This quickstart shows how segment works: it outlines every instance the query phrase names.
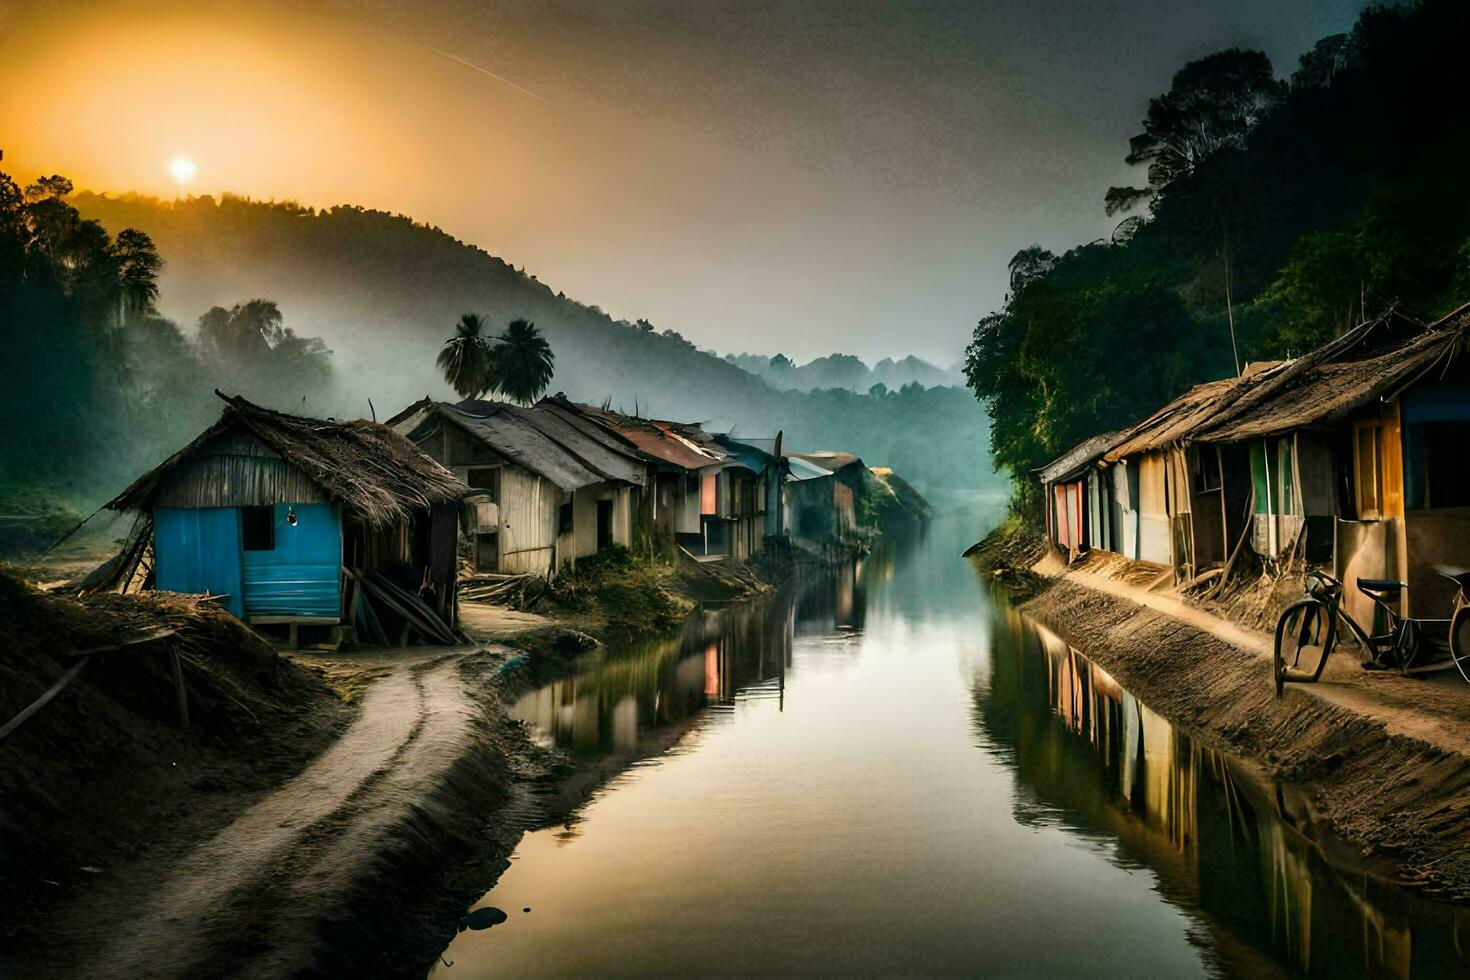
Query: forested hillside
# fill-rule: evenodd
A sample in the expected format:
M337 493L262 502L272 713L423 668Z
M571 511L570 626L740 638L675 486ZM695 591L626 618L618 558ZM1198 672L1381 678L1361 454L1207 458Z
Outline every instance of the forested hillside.
M1169 91L1150 101L1139 133L1126 143L1127 161L1139 168L1139 187L1099 188L1099 204L1122 220L1112 238L1055 254L1037 244L1020 250L1010 262L1011 290L1003 307L980 320L967 354L966 375L992 416L991 443L996 462L1014 474L1018 502L1035 503L1031 471L1088 435L1137 421L1191 384L1231 375L1251 360L1282 358L1309 349L1394 302L1425 321L1470 299L1470 200L1462 177L1470 143L1470 105L1463 100L1463 53L1470 38L1470 6L1456 0L1428 0L1418 5L1369 8L1349 33L1322 39L1289 74L1278 72L1261 53L1229 49L1181 67Z
M18 256L13 292L0 291L0 320L18 375L4 414L8 430L24 434L0 450L0 497L39 480L71 486L73 501L95 500L189 438L218 414L215 386L281 409L319 415L385 417L418 397L454 398L434 361L462 313L480 312L496 334L512 319L534 320L552 346L556 367L550 389L583 400L756 436L785 431L788 447L848 449L875 464L892 465L926 490L984 487L994 479L984 453L987 418L963 388L784 392L718 357L700 351L675 332L614 320L595 308L576 303L485 252L407 218L345 206L322 211L232 197L164 202L149 198L76 193L59 178L23 189L8 181L4 216ZM138 238L149 244L146 294L127 303L124 245Z

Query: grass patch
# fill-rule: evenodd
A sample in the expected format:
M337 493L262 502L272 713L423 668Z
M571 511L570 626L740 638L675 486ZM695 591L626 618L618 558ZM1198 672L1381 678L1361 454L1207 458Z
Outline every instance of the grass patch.
M627 548L615 545L604 549L592 557L579 560L575 568L565 569L550 583L547 599L564 611L591 615L602 621L608 634L616 636L633 636L656 632L666 632L680 625L694 608L694 603L671 589L676 573L673 562L635 557Z

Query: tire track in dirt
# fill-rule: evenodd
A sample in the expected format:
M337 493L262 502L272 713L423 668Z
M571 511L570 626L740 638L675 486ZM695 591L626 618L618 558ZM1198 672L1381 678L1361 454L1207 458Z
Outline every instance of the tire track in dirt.
M352 883L371 871L375 856L413 807L433 790L438 778L464 750L476 707L468 696L453 661L396 670L374 684L364 696L360 718L312 765L183 859L140 913L94 964L94 975L135 976L196 976L200 975L275 976L307 968L313 958L317 924L325 915L340 914Z

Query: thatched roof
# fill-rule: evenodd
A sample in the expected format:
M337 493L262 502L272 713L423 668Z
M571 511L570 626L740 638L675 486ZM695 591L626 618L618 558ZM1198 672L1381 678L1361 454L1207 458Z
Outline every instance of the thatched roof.
M1400 386L1463 341L1467 320L1463 309L1427 327L1391 309L1383 315L1300 357L1272 364L1256 372L1197 385L1125 433L1101 458L1108 463L1180 441L1227 442L1284 431L1330 420Z
M1203 442L1230 442L1273 435L1310 426L1332 423L1385 395L1391 395L1455 355L1464 342L1466 330L1463 323L1453 328L1424 333L1378 356L1350 362L1313 364L1272 398L1231 413L1229 418L1216 423L1195 436Z
M219 420L205 432L142 476L106 505L113 510L148 509L165 479L206 445L229 431L241 431L254 437L321 487L328 497L368 524L382 527L409 519L415 511L459 500L469 489L407 439L382 424L361 420L341 422L288 415L257 406L240 397L229 397L217 392L227 405Z
M1181 441L1228 442L1278 433L1311 425L1332 422L1377 398L1395 392L1455 354L1470 332L1469 304L1426 326L1391 307L1385 314L1298 358L1260 365L1240 376L1196 385L1139 423L1120 432L1100 434L1078 444L1038 471L1045 482L1064 480L1095 461L1110 463Z

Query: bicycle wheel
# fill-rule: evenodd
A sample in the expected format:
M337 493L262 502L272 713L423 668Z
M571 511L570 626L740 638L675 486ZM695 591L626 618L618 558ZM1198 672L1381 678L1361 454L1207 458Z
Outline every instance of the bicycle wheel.
M1462 678L1470 684L1470 605L1458 605L1450 622L1449 637L1449 647L1451 656Z
M1330 615L1327 606L1318 599L1311 598L1298 601L1287 608L1278 620L1273 651L1276 697L1283 695L1285 681L1311 682L1316 680L1325 664L1325 658L1330 652Z

